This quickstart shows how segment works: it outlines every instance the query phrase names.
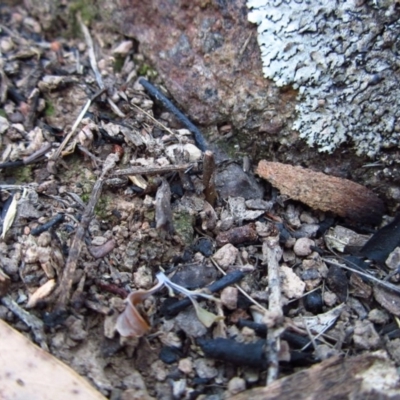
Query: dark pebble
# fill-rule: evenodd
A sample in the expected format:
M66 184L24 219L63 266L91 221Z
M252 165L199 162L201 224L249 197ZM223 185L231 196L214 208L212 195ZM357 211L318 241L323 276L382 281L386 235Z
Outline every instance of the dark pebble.
M180 353L179 349L175 347L166 346L162 348L160 352L159 357L163 362L167 364L171 364L178 361L180 357Z
M320 290L316 290L316 291L309 293L304 299L304 305L307 311L309 311L316 315L322 313L323 303L322 295Z
M208 238L200 238L193 247L194 252L199 252L206 257L210 257L213 253L213 242Z

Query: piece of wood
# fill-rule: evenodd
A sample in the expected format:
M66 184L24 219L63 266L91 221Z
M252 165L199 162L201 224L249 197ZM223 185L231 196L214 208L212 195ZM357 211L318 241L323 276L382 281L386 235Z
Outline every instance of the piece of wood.
M19 399L46 400L54 399L63 400L71 399L78 400L105 400L104 396L93 387L82 377L69 367L44 350L39 348L5 322L0 319L0 393L1 400L15 400Z
M328 212L332 212L342 217L348 218L354 221L371 224L378 224L381 220L384 210L384 204L382 200L370 190L363 186L349 180L328 175L303 168L275 162L268 162L263 160L259 162L256 173L267 180L283 194L294 200L298 200L314 209Z
M265 387L254 388L243 392L231 398L233 400L315 400L322 399L326 400L341 399L400 399L399 378L394 363L390 361L384 352L381 351L348 358L332 357L306 370L301 371L276 381Z

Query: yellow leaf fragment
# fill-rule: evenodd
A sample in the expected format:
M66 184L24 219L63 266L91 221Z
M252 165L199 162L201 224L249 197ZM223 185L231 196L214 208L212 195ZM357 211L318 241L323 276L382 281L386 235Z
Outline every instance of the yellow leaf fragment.
M206 310L200 306L198 302L191 297L192 298L190 298L194 306L196 314L201 323L208 328L212 326L214 322L216 322L225 319L221 316L219 316L212 313Z
M55 400L107 400L84 379L69 367L45 351L35 345L0 319L0 384L2 400Z
M135 185L144 190L147 188L148 184L146 180L140 175L130 175L128 177L134 185Z

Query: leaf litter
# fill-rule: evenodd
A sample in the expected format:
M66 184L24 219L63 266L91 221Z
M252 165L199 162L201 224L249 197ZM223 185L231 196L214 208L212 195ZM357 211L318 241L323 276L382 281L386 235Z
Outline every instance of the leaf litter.
M257 386L278 385L281 378L296 381L295 369L313 372L312 365L332 356L351 357L373 357L393 371L386 354L398 360L394 344L398 340L397 311L400 276L394 252L398 245L397 218L371 238L367 214L372 210L375 222L381 218L383 203L369 190L345 180L274 164L266 176L267 161L261 162L257 172L281 190L280 194L264 181L256 179L247 166L245 170L204 139L199 130L190 121L185 130L174 118L174 109L153 86L162 87L162 80L151 70L142 78L139 74L144 61L131 40L103 30L100 21L88 26L78 19L85 40L60 38L48 43L40 29L34 36L27 12L19 6L1 8L1 49L1 167L2 240L0 244L0 314L2 330L13 326L92 383L86 398L193 398L205 396L222 399ZM64 379L80 379L61 363L61 373L52 379L56 390ZM32 382L39 385L43 371L54 361L45 358ZM34 352L23 344L23 356L35 361ZM301 191L294 185L295 172L300 174ZM334 212L351 220L346 228L338 229L346 220L337 217ZM387 383L391 390L398 384L392 375ZM13 355L1 350L9 365ZM380 350L385 355L371 356L370 350ZM356 193L356 206L346 197ZM178 272L195 267L197 274ZM7 343L20 340L13 332ZM332 201L321 203L315 193ZM20 368L21 380L31 378ZM333 200L342 187L340 203ZM207 250L197 244L210 241ZM386 247L376 245L388 238ZM117 68L117 57L124 60ZM187 123L178 113L179 122Z

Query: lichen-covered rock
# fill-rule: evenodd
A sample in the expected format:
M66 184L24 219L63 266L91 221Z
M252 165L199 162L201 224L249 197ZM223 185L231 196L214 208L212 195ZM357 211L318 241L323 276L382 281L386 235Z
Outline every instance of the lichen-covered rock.
M299 90L298 116L293 126L310 146L317 145L320 150L331 152L344 142L353 142L358 154L374 155L382 148L398 146L399 142L400 123L398 57L399 50L400 12L394 1L355 1L335 2L328 0L313 0L309 1L295 0L250 0L246 3L250 9L249 20L258 24L258 40L261 50L264 76L273 80L279 86L291 85Z

